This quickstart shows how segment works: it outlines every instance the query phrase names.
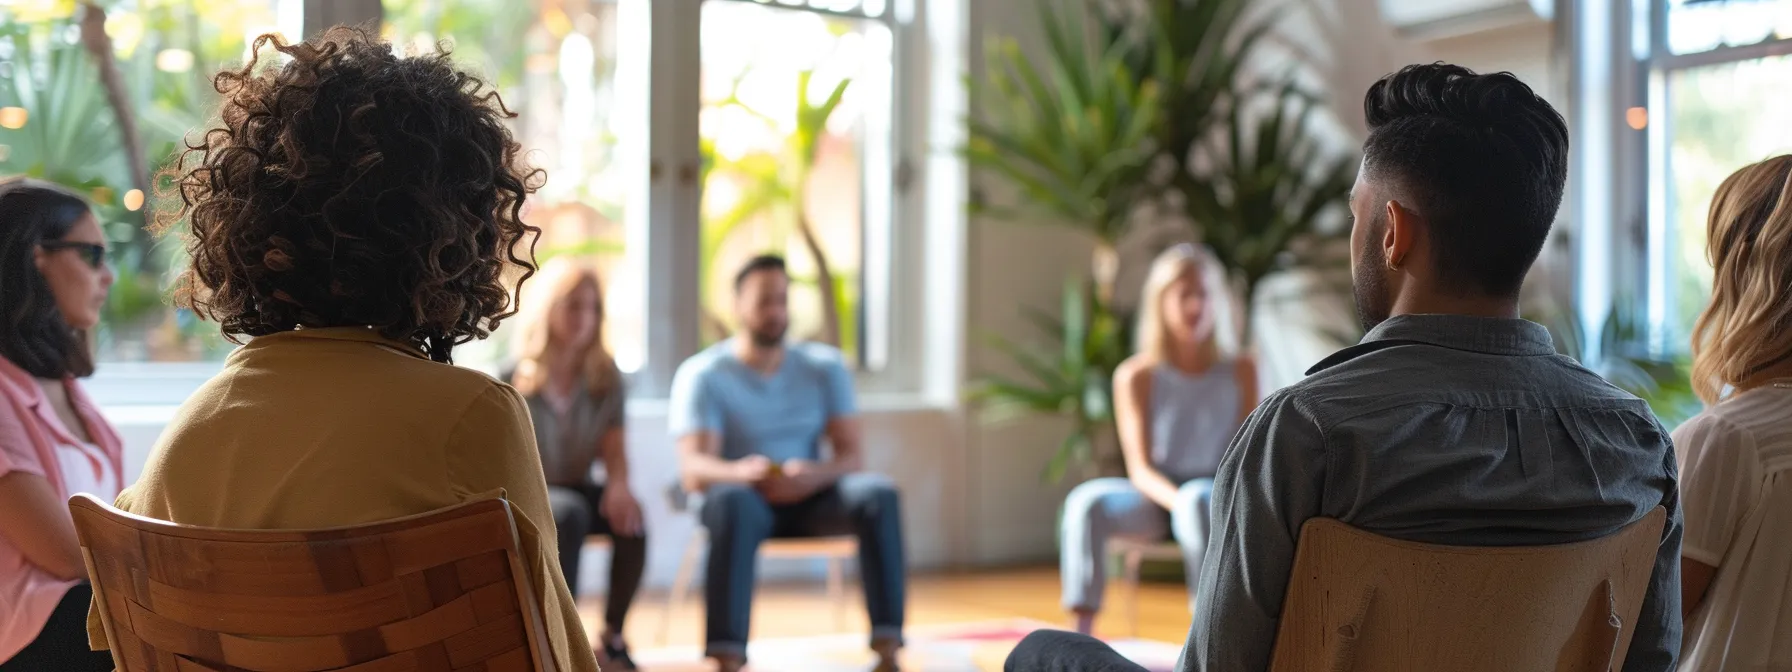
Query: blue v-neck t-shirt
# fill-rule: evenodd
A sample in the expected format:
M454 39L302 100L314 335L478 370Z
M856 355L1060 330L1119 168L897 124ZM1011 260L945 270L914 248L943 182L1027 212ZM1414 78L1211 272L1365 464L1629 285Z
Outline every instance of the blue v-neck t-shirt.
M672 385L668 415L669 430L675 438L702 432L715 432L721 440L721 457L732 460L756 454L781 462L792 459L818 460L821 440L829 421L856 413L852 379L839 350L823 344L810 343L790 344L777 370L768 375L754 370L735 356L732 342L723 340L685 361L678 369Z

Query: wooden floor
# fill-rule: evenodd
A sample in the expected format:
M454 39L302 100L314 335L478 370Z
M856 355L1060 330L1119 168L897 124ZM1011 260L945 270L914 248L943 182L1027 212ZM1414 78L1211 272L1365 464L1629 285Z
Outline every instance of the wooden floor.
M919 626L1023 618L1055 623L1067 622L1060 601L1061 588L1055 566L971 573L923 575L911 578L908 599L908 625ZM778 638L861 632L869 631L858 584L848 586L852 593L843 618L839 618L821 583L761 586L755 594L752 633L754 638ZM1178 643L1185 639L1190 622L1185 587L1180 583L1146 583L1139 588L1138 638ZM635 649L660 647L659 628L667 606L665 592L643 592L631 611L625 633ZM668 645L696 645L702 643L704 610L699 593L671 610ZM1105 607L1097 623L1097 634L1106 637L1130 637L1124 588L1118 583L1110 583ZM586 595L579 602L588 630L594 631L601 619L602 595Z

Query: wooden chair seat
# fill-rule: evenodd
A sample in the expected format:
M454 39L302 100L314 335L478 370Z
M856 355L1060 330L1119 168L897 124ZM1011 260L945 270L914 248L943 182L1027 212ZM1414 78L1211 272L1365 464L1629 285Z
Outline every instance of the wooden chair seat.
M1602 672L1621 668L1651 576L1666 515L1659 507L1645 517L1606 537L1578 543L1530 547L1465 547L1422 544L1380 537L1329 519L1314 519L1303 525L1283 607L1271 672L1371 670L1377 672L1503 672L1512 671Z
M502 499L482 499L415 516L363 526L297 531L231 530L178 525L121 512L88 495L76 495L69 504L118 672L399 672L432 670L545 671L556 669L533 590L524 571L508 503Z
M837 625L844 622L848 598L845 588L846 563L856 559L858 552L858 539L848 535L767 539L760 545L759 556L763 558L790 559L822 559L827 565L827 590ZM662 645L669 641L672 610L687 599L699 560L707 545L707 531L699 525L688 543L668 595L660 626L659 640Z

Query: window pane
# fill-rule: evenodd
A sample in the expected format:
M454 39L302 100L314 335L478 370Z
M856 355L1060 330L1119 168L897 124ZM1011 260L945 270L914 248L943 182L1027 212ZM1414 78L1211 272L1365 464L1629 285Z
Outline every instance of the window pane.
M164 361L218 359L229 349L213 324L198 321L190 312L169 309L164 297L174 272L185 262L179 243L172 239L159 243L145 232L143 184L177 151L186 132L200 125L211 113L217 99L209 80L220 68L240 66L254 37L267 32L296 33L298 0L129 0L107 3L106 35L116 56L110 64L136 121L144 165L132 165L103 79L82 43L77 3L48 0L19 0L0 10L0 106L17 111L0 116L0 175L30 175L58 183L90 196L111 242L111 260L117 275L96 338L101 361Z
M1668 43L1673 53L1681 54L1702 52L1725 46L1744 46L1770 39L1792 38L1792 0L1668 0Z
M866 313L866 305L883 306L887 283L866 276L866 269L885 269L890 202L892 35L884 23L752 3L711 0L702 4L702 103L700 131L704 160L700 278L704 342L714 342L730 332L733 272L754 255L773 252L787 258L792 276L791 337L837 344L855 361L865 361L865 324L881 328L884 321ZM866 297L866 287L874 288L881 296Z
M644 0L566 1L521 4L510 0L384 0L385 38L413 49L428 50L441 41L450 44L457 62L496 83L507 106L519 115L511 123L531 165L548 171L546 185L528 202L526 220L544 231L537 247L537 261L572 254L595 262L605 284L605 339L623 371L637 370L645 357L642 255L629 245L628 212L646 205L633 200L644 175L645 109L647 94L645 77L637 76L639 45L623 41L633 36L644 39L644 29L618 27L645 19ZM507 358L512 320L486 341L468 344L457 351L456 362L490 370Z
M1711 198L1722 181L1741 166L1792 150L1792 126L1785 121L1792 118L1792 90L1783 85L1792 79L1792 58L1777 57L1674 72L1668 79L1671 114L1669 155L1672 193L1672 230L1677 240L1673 256L1676 323L1689 330L1710 294L1712 270L1706 256L1706 221Z

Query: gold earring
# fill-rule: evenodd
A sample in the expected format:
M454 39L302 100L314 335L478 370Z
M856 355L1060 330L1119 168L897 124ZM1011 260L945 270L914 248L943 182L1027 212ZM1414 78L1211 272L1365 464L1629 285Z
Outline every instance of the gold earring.
M1400 262L1392 259L1389 259L1387 263L1388 270L1394 272L1400 272Z

